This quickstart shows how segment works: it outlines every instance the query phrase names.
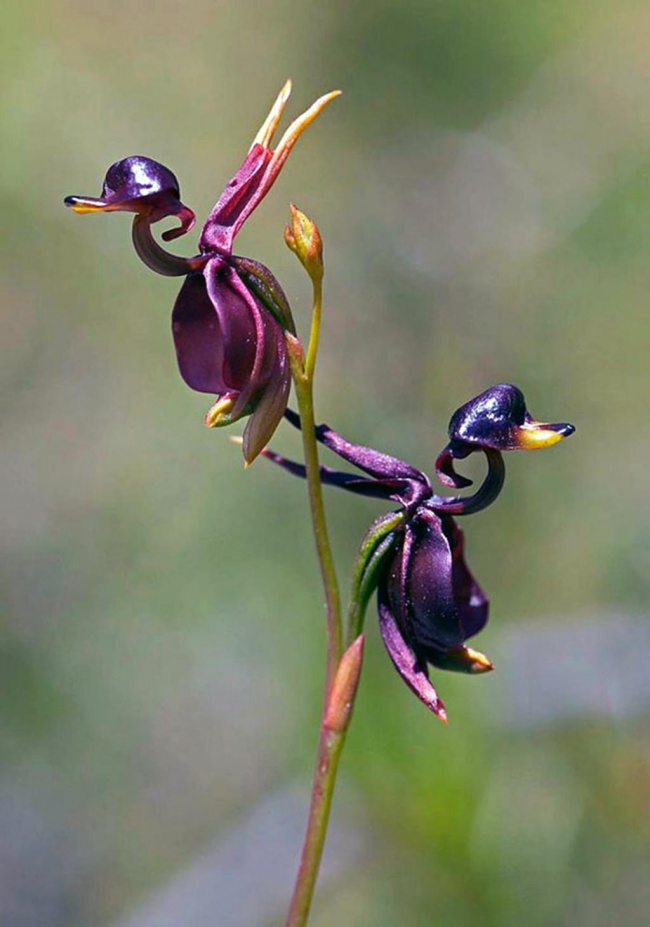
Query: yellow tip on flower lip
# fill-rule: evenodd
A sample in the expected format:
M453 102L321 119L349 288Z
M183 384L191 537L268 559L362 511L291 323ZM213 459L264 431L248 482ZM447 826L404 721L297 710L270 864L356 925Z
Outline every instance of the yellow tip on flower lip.
M574 427L568 423L556 424L551 424L532 422L526 422L517 429L517 446L523 449L532 450L553 446L574 432Z
M464 648L466 658L471 665L470 672L473 674L483 673L492 671L494 667L493 663L483 654L470 648Z
M271 142L291 93L292 89L292 83L289 78L285 83L254 140L253 144L259 144L265 147L270 147Z
M69 196L64 201L65 205L70 208L76 213L81 214L106 211L109 208L103 200L89 197Z
M227 423L228 416L234 405L234 399L231 397L224 397L216 401L207 412L205 418L205 425L210 428L219 426Z

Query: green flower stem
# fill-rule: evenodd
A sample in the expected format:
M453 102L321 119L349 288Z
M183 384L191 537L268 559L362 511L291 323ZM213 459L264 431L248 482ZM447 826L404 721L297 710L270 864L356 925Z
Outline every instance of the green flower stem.
M322 304L322 275L313 277L313 307L312 324L307 356L304 361L300 344L291 334L286 334L290 362L302 426L301 430L311 513L317 554L320 565L326 600L328 639L327 677L326 692L328 692L342 654L343 640L340 596L337 577L327 529L319 470L320 463L315 432L315 419L313 397L313 380L319 341Z
M285 927L304 927L307 923L326 836L339 761L345 740L346 731L340 732L330 730L323 725L320 731L317 762L315 767L308 823L299 869L289 912Z
M322 308L322 272L313 272L312 278L313 288L313 299L312 320L309 343L305 365L305 375L308 381L313 384L317 356L320 339Z
M304 927L307 923L325 841L339 760L344 743L347 724L343 730L333 730L324 724L335 678L343 652L343 637L340 596L334 562L328 535L319 471L318 448L315 435L315 419L313 397L313 380L319 341L322 304L322 274L310 274L313 286L313 309L312 324L306 361L298 340L287 333L288 352L302 426L301 430L311 513L315 541L325 592L327 615L327 670L323 711L308 821L297 878L286 923L287 927Z

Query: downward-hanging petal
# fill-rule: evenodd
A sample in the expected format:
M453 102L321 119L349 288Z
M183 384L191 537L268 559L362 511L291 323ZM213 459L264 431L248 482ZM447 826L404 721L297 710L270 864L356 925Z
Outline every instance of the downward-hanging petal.
M380 586L378 590L378 608L380 632L387 651L400 676L409 687L428 708L446 724L447 717L444 705L430 681L425 663L420 662L406 641L392 610L384 588Z
M254 373L258 355L263 349L259 339L265 328L259 317L260 311L250 293L240 287L238 278L233 269L218 258L213 258L203 273L189 274L177 298L172 315L172 328L180 372L187 384L196 391L218 393L227 390L244 391Z
M278 355L273 375L255 409L250 417L243 434L243 455L245 460L248 465L258 456L268 443L282 418L287 405L290 390L291 380L290 370L283 336L277 342Z
M467 566L464 555L464 532L453 518L447 516L441 519L442 529L450 547L452 556L452 580L454 601L458 612L464 641L480 632L487 623L489 611L489 602L481 587Z
M257 297L248 289L233 267L216 258L206 267L205 275L208 293L219 317L224 340L223 378L230 387L241 392L232 410L233 422L261 400L262 392L271 381L280 378L280 351L284 351L284 335L278 323Z
M443 532L440 520L433 512L420 508L406 524L403 542L388 575L388 593L393 613L401 619L403 628L418 646L446 649L463 645L463 631L455 601L452 574L452 555L449 543Z

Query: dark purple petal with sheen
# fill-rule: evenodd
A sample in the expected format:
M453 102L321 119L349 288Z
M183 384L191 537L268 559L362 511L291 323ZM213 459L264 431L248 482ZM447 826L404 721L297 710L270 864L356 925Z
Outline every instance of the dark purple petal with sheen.
M392 612L384 590L381 585L378 591L378 607L380 632L387 651L396 669L404 681L423 703L438 717L446 723L447 717L444 705L430 681L427 673L426 664L421 664L414 653L408 645Z
M432 646L439 649L452 648L462 645L464 637L454 594L452 567L452 555L449 543L443 532L440 519L431 511L420 509L406 525L402 555L400 584L389 583L390 599L394 613L398 615L398 607L404 612L404 623L415 643L424 647Z
M224 353L224 379L242 392L232 411L233 418L239 417L252 403L256 403L267 385L273 380L280 383L284 369L289 377L284 334L279 324L259 300L246 286L231 265L222 266L221 260L217 258L213 264L223 268L212 274L210 264L205 271L208 292L214 303L223 328L226 347Z
M464 555L464 532L452 518L443 516L442 523L444 533L452 550L452 577L454 598L460 619L464 641L480 632L487 622L489 611L489 602L481 587L467 566Z
M207 266L203 273L189 275L177 298L172 317L172 327L180 371L189 386L198 391L218 394L226 390L244 391L249 387L259 352L264 349L258 344L264 328L258 317L253 297L242 287L234 270L216 257Z
M229 388L223 377L224 355L224 340L218 316L214 306L208 295L203 273L193 273L188 276L177 297L172 314L172 330L180 373L190 388L202 392L221 394Z

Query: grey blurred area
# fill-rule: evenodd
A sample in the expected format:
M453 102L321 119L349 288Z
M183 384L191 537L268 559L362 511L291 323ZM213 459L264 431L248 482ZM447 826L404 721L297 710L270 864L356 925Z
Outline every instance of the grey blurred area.
M293 78L292 117L329 89L344 90L298 143L279 181L238 237L237 250L268 264L282 281L304 335L309 311L308 281L282 241L290 201L317 221L325 242L326 297L316 414L353 439L401 456L430 473L453 410L493 382L517 382L537 419L575 421L576 436L542 455L510 455L505 491L489 512L464 520L469 564L491 599L491 622L474 645L495 659L496 672L476 678L434 674L451 719L446 730L419 706L391 669L369 613L364 676L341 771L344 788L312 924L364 927L545 927L648 923L647 871L650 864L648 632L648 297L650 105L647 92L650 16L643 3L623 2L371 3L206 3L46 0L35 8L9 0L1 36L0 329L0 924L15 927L282 924L305 819L324 669L322 598L302 485L260 461L244 472L236 445L201 424L211 397L189 392L178 376L168 327L178 282L149 274L132 252L128 216L73 216L61 206L65 194L98 194L107 165L131 153L147 154L170 166L201 221L236 168L285 78ZM359 538L381 509L372 499L350 501L329 491L328 515L344 592ZM282 454L299 454L297 436L282 426L273 443Z
M519 727L523 730L593 717L609 717L621 723L636 716L644 717L650 710L650 623L648 614L602 614L596 622L591 616L546 619L511 629L502 636L499 649L499 697L495 705L501 723Z
M305 811L309 802L309 792L303 788L293 788L269 795L242 819L237 821L209 848L134 911L115 923L113 927L196 927L211 922L218 911L219 922L233 927L264 927L281 917L287 904L286 886L299 861L304 830ZM337 812L331 823L327 852L324 857L320 874L320 885L325 892L331 891L344 874L353 873L361 861L365 839L359 818L354 822L354 811L347 821L341 812Z

